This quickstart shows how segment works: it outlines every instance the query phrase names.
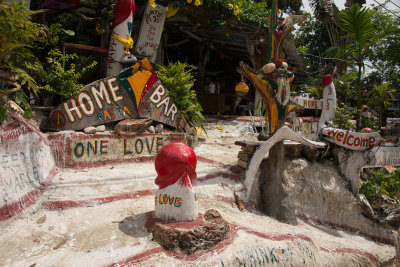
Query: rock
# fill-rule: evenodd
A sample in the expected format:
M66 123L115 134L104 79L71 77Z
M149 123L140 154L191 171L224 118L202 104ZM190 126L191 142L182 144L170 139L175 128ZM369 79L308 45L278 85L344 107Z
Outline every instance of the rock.
M10 100L9 100L9 104L12 109L19 114L22 115L25 113L23 109L17 104L14 101Z
M269 63L265 65L262 68L263 72L266 73L271 73L276 69L276 65L273 63Z
M312 161L316 161L318 158L320 153L317 149L308 147L309 146L302 146L302 156L306 158L307 160Z
M234 193L235 201L240 211L242 211L245 207L245 205L243 201L235 191Z
M106 129L105 125L100 125L96 127L97 132L104 132Z
M387 207L384 209L386 214L387 214L385 218L383 218L380 220L381 222L389 224L395 227L399 227L400 225L400 208L399 206L396 206L388 208Z
M155 130L154 125L153 127L152 125L148 127L147 130L147 131L151 133L155 133Z
M153 128L155 129L155 133L161 133L163 130L163 125L162 124L158 124Z
M199 250L205 250L216 245L225 239L230 229L229 223L224 220L219 212L215 210L208 210L204 216L205 224L192 230L181 230L166 226L160 223L155 223L152 229L153 240L160 244L165 250L171 250L180 251L188 255L192 254Z
M98 131L97 130L95 127L91 126L87 127L84 129L84 131L87 135L88 134L94 134Z
M132 135L137 134L145 129L152 123L152 119L128 119L121 121L114 127L114 131L118 133L119 134L123 134Z
M357 202L360 206L361 210L361 213L368 218L374 221L378 220L377 219L377 217L374 212L369 202L365 196L366 195L360 194L358 194L357 197Z
M45 215L41 217L36 221L37 223L38 224L43 224L46 220L46 215Z

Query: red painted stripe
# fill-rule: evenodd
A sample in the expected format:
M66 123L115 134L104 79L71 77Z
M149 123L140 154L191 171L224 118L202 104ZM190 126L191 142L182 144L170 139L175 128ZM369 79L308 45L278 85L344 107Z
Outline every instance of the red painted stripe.
M65 200L59 201L45 202L41 205L45 208L51 210L61 209L65 209L77 207L88 207L95 206L115 201L127 199L133 199L153 195L155 194L156 190L140 190L142 191L120 193L116 195L104 197L88 199L86 200Z
M132 199L152 195L154 195L156 192L155 188L154 190L145 190L133 192L126 192L110 196L89 199L79 200L64 200L48 202L45 202L41 205L45 208L50 210L61 209L65 209L77 207L88 207L100 205L111 202L121 200L128 199ZM236 175L222 172L211 174L198 178L198 181L203 181L217 177L222 177L234 180L240 180L240 177Z
M135 1L133 0L118 0L115 9L115 18L112 25L112 28L114 28L129 18L130 15L132 15L132 21L134 16L135 10Z
M343 230L363 236L371 239L375 241L393 246L396 246L396 242L386 237L374 235L364 232L357 228L342 224L334 223L335 222L326 221L315 218L311 218L303 214L296 213L296 217L303 220L316 224L326 226L328 226L334 229L339 229Z
M160 253L164 253L165 251L162 247L158 247L156 248L150 249L141 253L135 255L128 258L115 263L113 263L110 265L107 266L109 267L117 267L135 264L143 261L147 259L152 257L152 256Z
M21 198L14 202L3 206L0 209L0 221L2 221L10 218L20 213L24 210L37 202L45 189L51 184L51 181L56 173L56 169L55 168L50 171L50 172L48 177L46 181L42 183L40 187L22 196Z

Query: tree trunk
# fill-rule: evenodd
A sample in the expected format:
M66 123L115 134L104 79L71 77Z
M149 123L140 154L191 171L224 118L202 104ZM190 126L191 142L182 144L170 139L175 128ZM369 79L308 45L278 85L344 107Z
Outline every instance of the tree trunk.
M360 64L358 64L358 69L357 86L357 121L356 130L359 131L361 126L361 115L359 111L361 110L361 81L362 65Z
M261 210L267 215L273 217L282 222L296 225L297 223L294 207L292 202L287 192L284 187L284 183L285 183L283 175L284 165L284 149L283 140L273 146L269 152L269 158L265 159L261 164L260 185L260 197L259 202Z

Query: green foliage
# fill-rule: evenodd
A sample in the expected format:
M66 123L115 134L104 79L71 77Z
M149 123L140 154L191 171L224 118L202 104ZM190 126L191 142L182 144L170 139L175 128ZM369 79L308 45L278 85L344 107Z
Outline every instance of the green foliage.
M336 107L334 123L335 126L341 129L350 129L354 128L354 125L349 121L351 120L353 115L352 112L349 111L345 108L347 107L339 108L341 107Z
M77 94L83 86L83 85L78 82L81 77L88 71L94 67L98 62L93 62L89 65L79 70L76 67L74 63L69 62L77 58L77 54L69 54L63 55L60 50L54 49L49 52L49 56L47 58L48 68L47 70L42 68L36 69L38 73L38 77L37 79L40 89L48 92L54 95L59 95L67 99ZM62 65L63 61L68 67L64 68Z
M175 63L169 63L168 66L164 66L158 65L159 69L157 74L172 99L188 124L192 127L198 126L206 132L202 123L203 118L202 112L203 110L197 99L196 92L190 88L192 88L195 81L193 71L197 68L195 67L179 61Z
M396 170L390 174L384 171L380 170L378 171L370 171L369 176L367 181L361 184L360 192L366 196L368 200L373 202L381 200L382 193L390 197L395 199L400 200L400 170Z
M334 79L334 82L337 95L337 99L343 103L344 105L348 105L350 101L351 102L352 102L354 94L353 95L354 90L354 86L352 86L357 76L357 72L353 71L352 72L348 72L340 76L336 76Z
M35 23L30 20L31 16L42 11L32 11L26 6L24 2L13 1L10 3L4 0L0 0L0 69L10 70L17 73L23 79L21 84L26 84L28 88L32 89L36 92L38 88L35 83L33 78L27 73L26 63L29 62L33 64L40 64L38 60L31 50L35 40L46 38L47 35L45 26L41 24Z
M375 84L369 94L368 101L369 106L375 109L379 112L379 123L380 129L383 125L384 115L386 111L387 107L390 103L389 99L393 99L395 91L397 90L390 88L390 83L385 83L377 86Z
M324 88L321 86L316 86L306 85L305 87L306 91L312 94L312 96L317 98L322 99L323 97L323 92Z
M18 92L14 94L12 98L14 102L22 108L25 112L25 117L30 118L32 117L32 109L29 103L29 100L27 96L23 90L19 90Z
M213 25L222 26L226 25L230 20L235 19L239 20L253 24L267 27L267 19L269 16L269 10L266 1L238 0L191 0L181 0L179 1L175 1L173 7L180 7L184 6L189 7L201 7L203 6L216 11L215 13L216 17L213 18L214 14L208 14L208 17ZM301 1L296 0L292 0L292 2L296 2L298 7L300 7ZM285 6L288 10L292 7L297 9L294 4L289 6ZM286 2L290 2L289 0Z
M373 12L367 8L362 8L357 4L352 5L350 9L345 9L339 13L339 17L341 21L339 26L346 34L341 39L351 38L351 42L345 48L354 59L358 60L368 52L368 48L372 43L376 30L372 21Z
M306 13L307 18L294 32L294 38L296 46L298 50L299 55L302 59L306 68L309 73L319 73L320 69L330 61L319 58L324 54L324 53L330 46L329 35L324 24L320 21L313 18L311 14Z

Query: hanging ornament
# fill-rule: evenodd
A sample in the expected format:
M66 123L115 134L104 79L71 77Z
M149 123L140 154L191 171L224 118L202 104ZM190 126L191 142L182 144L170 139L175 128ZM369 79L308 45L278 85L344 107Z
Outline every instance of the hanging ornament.
M240 96L244 96L248 93L249 89L249 86L244 82L244 78L242 74L241 76L241 82L240 82L235 86L235 90L236 94Z

